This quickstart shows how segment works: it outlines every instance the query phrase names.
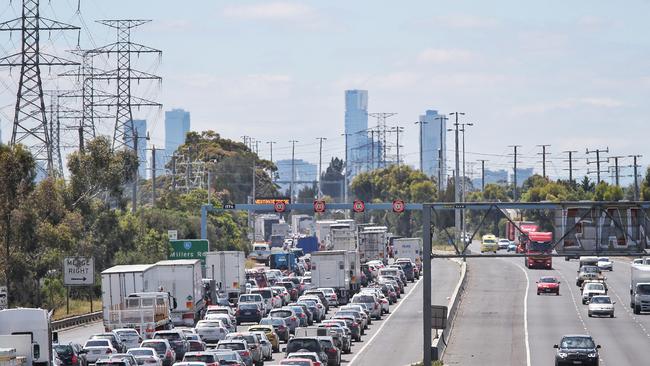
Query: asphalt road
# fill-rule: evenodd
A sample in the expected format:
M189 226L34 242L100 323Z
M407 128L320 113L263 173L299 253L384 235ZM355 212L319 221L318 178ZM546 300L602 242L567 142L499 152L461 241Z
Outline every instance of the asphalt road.
M342 363L350 365L407 365L421 360L422 344L421 328L422 314L422 279L418 282L409 284L398 303L391 306L391 314L383 316L383 321L373 321L360 342L352 343L352 354L342 355ZM460 269L459 264L448 260L437 260L433 262L432 281L432 304L438 304L447 305L460 276ZM90 324L59 332L59 339L61 343L70 342L83 343L94 334L103 332L102 322L96 322ZM281 353L274 353L274 360L265 363L272 366L284 358L284 345L281 345ZM248 327L244 325L238 328L244 332ZM330 309L329 316L337 310Z
M601 365L635 365L648 364L647 349L650 344L650 314L634 315L629 307L629 287L630 269L629 260L625 259L615 262L614 272L606 272L610 298L615 302L615 318L598 317L588 318L586 305L582 305L580 290L574 283L578 264L575 260L567 262L560 258L554 258L552 270L524 269L524 258L472 259L469 264L469 282L454 327L454 332L445 356L445 365L553 365L555 352L553 348L564 334L590 334L601 346ZM546 275L557 276L561 282L561 295L536 295L536 279ZM526 287L529 293L526 299Z

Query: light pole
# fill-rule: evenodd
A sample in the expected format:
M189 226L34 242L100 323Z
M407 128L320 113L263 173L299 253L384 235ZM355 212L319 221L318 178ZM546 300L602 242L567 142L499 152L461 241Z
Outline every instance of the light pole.
M318 182L318 190L317 195L320 200L322 197L321 174L322 176L322 149L323 141L328 139L324 137L318 137L317 140L319 140L319 161Z
M455 167L454 176L455 198L455 202L457 203L461 202L460 187L458 178L460 173L460 167L459 144L459 116L463 116L466 114L462 112L453 112L449 114L455 117L454 127L455 135ZM455 221L456 241L457 245L461 244L461 214L460 209L455 209ZM424 340L429 342L432 340Z
M446 121L448 120L448 116L443 115L435 118L440 121L440 137L439 135L440 140L438 152L438 190L440 191L444 185L443 180L443 165L445 153L444 149L446 144L443 144L443 141L447 139L444 138L444 131L446 128Z
M340 134L345 137L345 159L344 166L345 170L344 179L344 202L347 203L348 201L348 185L349 166L348 142L348 137L352 134L348 133L347 133Z

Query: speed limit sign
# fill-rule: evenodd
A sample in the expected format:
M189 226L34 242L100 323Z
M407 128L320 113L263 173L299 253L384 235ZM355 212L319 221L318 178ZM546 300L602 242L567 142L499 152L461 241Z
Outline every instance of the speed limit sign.
M365 204L363 201L359 200L355 200L353 203L352 208L354 212L360 213L365 211Z
M400 213L402 213L405 209L405 204L403 200L399 200L399 199L393 201L392 206L393 212Z
M274 204L274 208L275 212L280 213L284 212L286 209L286 203L282 201L275 201Z
M320 200L316 200L313 205L314 207L314 211L318 213L322 213L325 212L326 207L325 202L326 201Z

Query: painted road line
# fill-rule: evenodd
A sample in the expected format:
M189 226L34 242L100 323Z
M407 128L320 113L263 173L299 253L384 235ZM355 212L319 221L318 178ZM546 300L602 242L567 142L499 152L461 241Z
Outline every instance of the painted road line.
M524 332L525 338L526 358L527 366L531 366L531 356L529 339L528 320L528 297L529 293L530 283L529 277L527 272L520 264L514 263L524 274L526 279L526 287L524 299Z

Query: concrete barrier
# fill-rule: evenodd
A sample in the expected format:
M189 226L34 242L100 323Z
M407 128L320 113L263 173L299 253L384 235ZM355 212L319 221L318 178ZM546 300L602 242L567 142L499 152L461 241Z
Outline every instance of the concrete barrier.
M52 321L52 330L60 330L92 322L102 319L102 311L98 311L96 312L90 313L82 315L70 317L54 321Z
M450 339L456 314L463 294L465 289L467 278L467 262L460 262L461 270L460 279L448 304L448 310L446 328L441 331L443 332L438 332L438 337L432 342L432 360L442 360L447 345L447 341Z

